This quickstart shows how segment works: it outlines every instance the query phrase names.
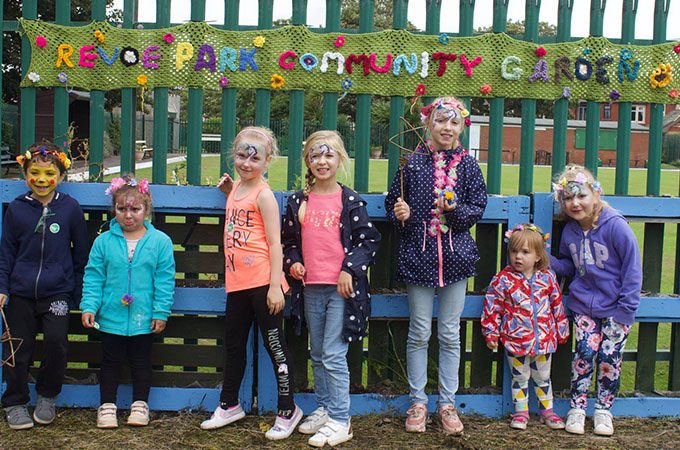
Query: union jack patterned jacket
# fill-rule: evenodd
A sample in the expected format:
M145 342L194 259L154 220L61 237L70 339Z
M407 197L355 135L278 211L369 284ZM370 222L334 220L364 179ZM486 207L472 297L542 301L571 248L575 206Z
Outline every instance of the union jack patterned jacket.
M536 355L556 352L557 344L566 342L569 334L568 321L562 301L562 296L555 278L550 270L537 270L530 279L508 265L493 278L488 288L481 320L482 331L487 341L500 341L511 355Z

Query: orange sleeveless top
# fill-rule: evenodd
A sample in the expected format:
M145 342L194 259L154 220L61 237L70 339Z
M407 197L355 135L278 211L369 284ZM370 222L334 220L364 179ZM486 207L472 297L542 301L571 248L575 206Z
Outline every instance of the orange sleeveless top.
M237 200L234 195L242 180L237 180L228 197L225 215L224 244L225 260L225 286L226 292L233 292L262 286L270 284L271 267L269 247L267 242L263 220L260 212L257 207L257 198L261 191L269 187L268 183L263 181L242 198Z

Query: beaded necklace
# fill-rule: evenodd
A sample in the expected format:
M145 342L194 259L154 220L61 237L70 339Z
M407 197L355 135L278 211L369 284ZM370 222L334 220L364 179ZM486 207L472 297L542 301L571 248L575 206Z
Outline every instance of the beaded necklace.
M437 204L441 192L445 190L453 190L457 182L457 175L456 168L464 156L468 154L467 150L453 155L451 161L446 166L445 155L445 150L436 151L432 149L429 139L427 143L431 151L434 163L434 194L433 207L430 212L432 216L428 230L429 234L434 237L439 233L448 233L449 227L443 221L442 217L443 211Z

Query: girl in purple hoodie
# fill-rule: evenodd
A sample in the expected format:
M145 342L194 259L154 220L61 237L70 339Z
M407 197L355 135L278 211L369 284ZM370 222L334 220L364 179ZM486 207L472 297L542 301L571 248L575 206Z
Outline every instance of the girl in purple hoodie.
M587 397L596 360L598 365L597 384L597 399L593 417L595 434L609 436L613 434L612 416L609 411L619 386L624 347L639 304L642 279L641 262L637 240L624 217L601 198L602 191L599 183L588 170L579 166L568 166L553 185L556 200L560 203L562 214L568 221L562 234L558 257L551 256L551 266L558 276L572 277L566 305L574 315L574 332L576 343L572 368L571 407L567 417L566 432L583 435L587 403Z

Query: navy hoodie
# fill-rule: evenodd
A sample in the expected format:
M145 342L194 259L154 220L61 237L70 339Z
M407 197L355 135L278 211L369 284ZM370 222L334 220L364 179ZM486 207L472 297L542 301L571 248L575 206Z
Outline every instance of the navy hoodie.
M572 220L565 226L561 239L558 258L551 256L551 268L560 276L573 277L569 289L569 294L566 305L572 312L596 318L604 318L611 317L618 322L627 325L632 325L639 305L642 280L642 271L638 244L633 232L623 216L618 211L604 206L597 223L597 227L592 228L586 235L577 221Z
M78 202L67 194L56 192L54 198L45 208L41 202L31 197L30 192L16 198L6 209L3 222L2 235L0 242L0 292L9 296L16 295L37 300L58 295L67 295L71 300L70 305L73 309L78 306L81 297L84 268L87 263L89 249L88 232L83 212Z

